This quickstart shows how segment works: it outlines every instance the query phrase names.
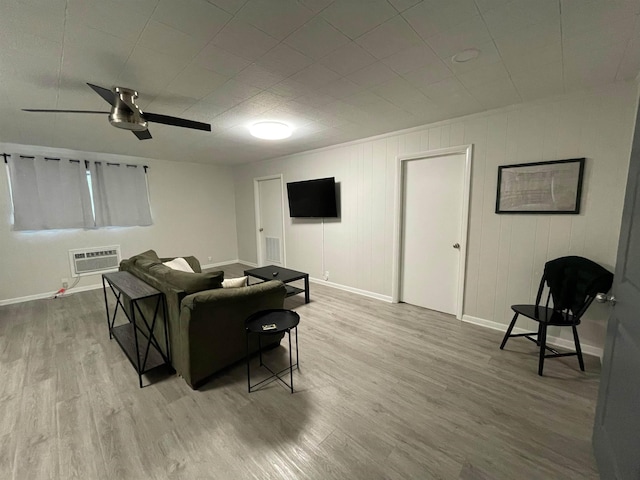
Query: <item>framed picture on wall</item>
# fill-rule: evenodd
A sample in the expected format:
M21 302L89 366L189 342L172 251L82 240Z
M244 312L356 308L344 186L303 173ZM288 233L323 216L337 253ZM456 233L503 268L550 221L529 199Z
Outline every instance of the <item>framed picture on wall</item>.
M571 159L499 166L498 171L496 206L495 212L499 214L578 214L580 210L582 186L585 158Z

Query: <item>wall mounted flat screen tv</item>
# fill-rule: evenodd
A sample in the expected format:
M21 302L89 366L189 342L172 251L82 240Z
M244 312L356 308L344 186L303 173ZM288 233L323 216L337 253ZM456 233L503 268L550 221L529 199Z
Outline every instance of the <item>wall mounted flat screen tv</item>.
M324 178L305 181L287 183L287 192L288 196L290 217L338 217L336 197L335 177Z

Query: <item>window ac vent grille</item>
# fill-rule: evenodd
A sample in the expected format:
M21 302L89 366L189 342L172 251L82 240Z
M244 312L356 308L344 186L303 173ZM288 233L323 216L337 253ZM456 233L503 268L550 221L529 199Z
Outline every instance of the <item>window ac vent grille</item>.
M69 250L69 258L72 277L98 274L117 270L121 259L120 246L109 246L105 247L94 247L82 249Z

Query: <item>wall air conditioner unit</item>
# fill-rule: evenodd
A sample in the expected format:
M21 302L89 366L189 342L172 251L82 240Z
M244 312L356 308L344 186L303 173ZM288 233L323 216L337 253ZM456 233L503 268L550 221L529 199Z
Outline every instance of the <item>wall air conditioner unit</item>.
M95 247L69 250L69 256L71 276L75 277L98 274L108 272L117 271L121 259L120 246Z

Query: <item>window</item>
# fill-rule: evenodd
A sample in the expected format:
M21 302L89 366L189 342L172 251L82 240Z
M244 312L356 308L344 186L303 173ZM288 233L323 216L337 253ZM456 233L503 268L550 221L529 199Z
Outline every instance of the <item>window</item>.
M151 225L152 221L149 206L145 171L142 166L90 161L89 166L92 187L96 226L120 226Z
M95 221L95 205L94 201L92 183L90 170L86 168L86 179L89 190L91 203L92 215Z
M152 225L144 166L37 156L22 156L14 154L6 156L9 171L10 193L12 198L14 230L36 230L74 228L91 228L109 226Z

